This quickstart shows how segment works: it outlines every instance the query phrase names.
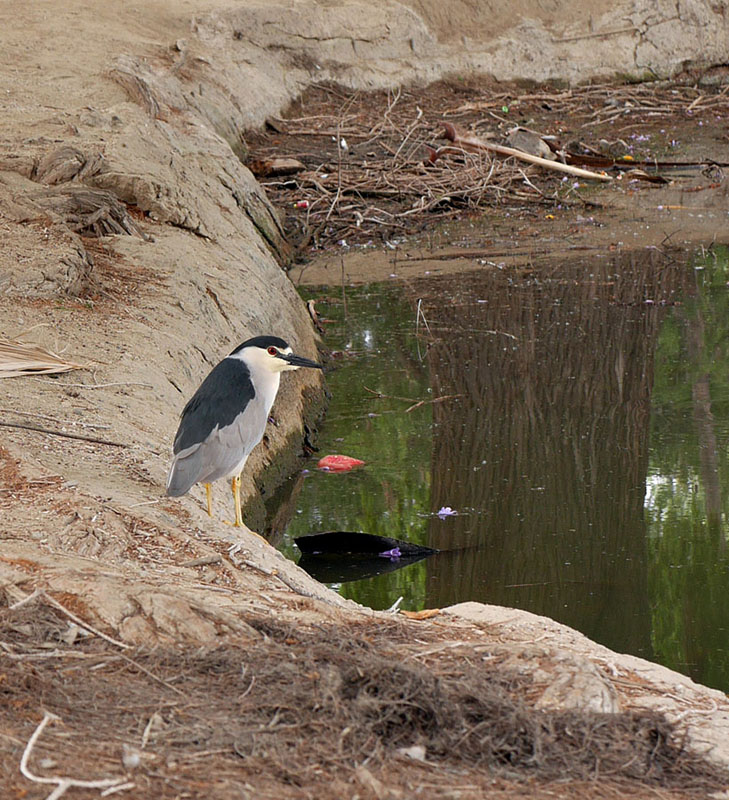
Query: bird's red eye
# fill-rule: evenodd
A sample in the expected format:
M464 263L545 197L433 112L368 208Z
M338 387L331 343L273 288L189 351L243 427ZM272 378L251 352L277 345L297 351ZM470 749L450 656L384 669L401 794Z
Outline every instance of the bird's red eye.
M277 350L274 346L267 347L267 351L269 355L274 356L278 355L278 351Z

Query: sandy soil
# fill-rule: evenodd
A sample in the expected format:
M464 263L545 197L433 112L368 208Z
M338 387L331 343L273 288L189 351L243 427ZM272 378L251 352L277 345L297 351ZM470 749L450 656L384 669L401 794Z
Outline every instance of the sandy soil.
M723 696L659 668L608 653L547 620L468 609L424 619L394 619L355 608L323 588L258 540L247 540L236 560L227 555L232 529L206 516L198 489L182 501L162 497L169 447L181 405L213 363L249 334L275 330L312 357L318 344L305 309L280 265L289 255L277 214L241 162L244 126L279 112L320 67L307 48L330 48L322 72L336 76L341 40L350 54L373 43L334 36L289 50L274 43L235 50L246 14L278 13L284 23L304 11L293 3L284 15L266 5L181 1L122 4L8 0L0 8L3 54L0 65L0 331L34 341L85 365L77 373L4 379L0 507L2 511L0 677L0 780L4 797L47 797L54 786L81 781L123 781L122 797L483 797L487 793L536 796L641 796L649 785L672 797L698 796L725 784L725 775L694 755L698 749L725 766L729 708ZM324 405L323 388L315 375L285 381L269 432L244 479L250 523L261 517L261 495L293 467L303 439ZM404 76L426 78L460 62L452 47L459 26L473 22L469 3L443 18L436 3L413 5L431 24L382 47L342 77L373 86ZM580 762L564 726L579 719L582 747L601 720L608 713L627 748L646 754L637 768L615 751L616 774L597 780L605 741ZM493 657L504 666L501 705L515 722L505 740L475 756L491 717L479 667ZM356 3L312 6L324 21L354 19L383 26ZM402 53L441 40L452 49L431 69L427 57L403 62ZM559 749L567 781L555 783L554 767L533 757L540 746ZM432 723L460 681L457 715ZM687 723L693 751L683 760L678 752ZM68 789L69 796L94 796L106 785ZM249 35L271 34L267 21ZM564 645L577 653L565 667ZM544 723L559 735L542 737ZM386 688L387 703L372 702ZM413 19L403 12L391 25Z

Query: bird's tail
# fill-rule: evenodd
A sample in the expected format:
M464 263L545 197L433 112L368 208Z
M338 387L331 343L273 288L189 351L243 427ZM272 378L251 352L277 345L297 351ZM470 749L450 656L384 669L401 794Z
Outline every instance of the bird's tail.
M177 497L186 494L189 490L197 481L197 477L195 465L188 459L178 459L174 460L170 468L167 479L166 492L166 496L173 496Z

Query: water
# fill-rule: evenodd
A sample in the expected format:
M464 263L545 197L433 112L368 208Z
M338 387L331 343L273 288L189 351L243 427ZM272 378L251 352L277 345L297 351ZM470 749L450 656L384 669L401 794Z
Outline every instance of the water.
M675 260L653 251L635 255L584 259L555 266L506 271L491 266L474 273L347 291L347 304L314 292L328 318L326 345L346 353L328 379L333 400L318 443L321 451L277 499L279 528L285 528L282 550L297 559L294 537L320 531L366 531L428 545L446 551L397 571L335 586L342 594L373 608L387 608L402 595L404 608L441 607L469 599L527 609L575 627L610 648L656 660L711 686L729 690L729 557L727 553L727 501L729 485L729 263L726 249ZM316 472L316 458L326 453L342 453L366 460L366 469L345 475ZM447 505L458 514L440 519L436 512Z

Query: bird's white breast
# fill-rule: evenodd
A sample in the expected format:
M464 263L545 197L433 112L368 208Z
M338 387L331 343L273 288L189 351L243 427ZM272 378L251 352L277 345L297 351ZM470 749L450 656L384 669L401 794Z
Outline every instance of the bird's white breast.
M244 412L245 417L263 424L260 433L261 438L280 385L280 372L270 370L265 354L255 352L249 353L244 350L230 357L240 359L248 367L255 394L254 398Z

